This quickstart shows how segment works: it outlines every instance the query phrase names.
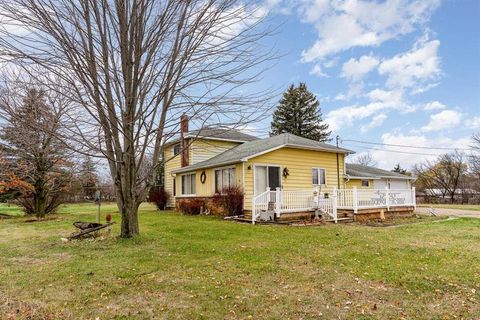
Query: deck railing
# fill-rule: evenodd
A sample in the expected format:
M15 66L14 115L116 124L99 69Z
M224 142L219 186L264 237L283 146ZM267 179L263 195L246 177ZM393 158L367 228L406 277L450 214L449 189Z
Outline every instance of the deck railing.
M252 204L252 223L255 223L262 212L273 211L277 219L283 213L291 213L296 212L320 210L327 214L337 222L337 209L349 209L357 213L359 209L378 208L387 208L389 211L391 207L404 206L411 206L416 207L415 188L409 189L358 189L354 187L351 189L337 189L303 190L282 190L278 187L275 191L268 189L262 193L253 197Z

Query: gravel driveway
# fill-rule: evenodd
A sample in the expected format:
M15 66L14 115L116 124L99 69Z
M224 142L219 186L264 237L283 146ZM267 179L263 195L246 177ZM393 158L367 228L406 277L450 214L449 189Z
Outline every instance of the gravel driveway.
M437 215L450 216L465 217L476 218L480 218L480 211L465 210L457 209L435 208L434 207L435 212ZM428 207L417 207L416 211L414 212L421 214L428 214Z

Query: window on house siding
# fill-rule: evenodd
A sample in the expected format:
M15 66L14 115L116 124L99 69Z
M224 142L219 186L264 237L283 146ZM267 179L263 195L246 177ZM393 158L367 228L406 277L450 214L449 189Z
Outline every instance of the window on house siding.
M315 185L325 185L326 183L325 173L325 169L321 168L312 168L312 184Z
M221 193L223 189L233 187L236 185L236 177L235 168L226 168L222 169L219 169L215 170L215 193Z
M368 180L362 180L361 182L361 186L364 187L369 187L370 185L370 181Z
M176 178L173 178L173 196L176 196Z
M181 153L181 145L179 144L175 144L173 147L173 155L175 156Z
M181 191L182 195L194 195L195 193L195 179L196 175L194 174L187 174L182 176L181 177Z

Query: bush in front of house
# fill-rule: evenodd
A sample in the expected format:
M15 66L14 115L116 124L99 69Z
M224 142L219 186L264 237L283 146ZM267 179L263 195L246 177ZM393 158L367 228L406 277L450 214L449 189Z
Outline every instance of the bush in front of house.
M202 207L205 208L205 201L201 199L197 198L193 198L187 199L189 198L185 199L179 199L177 202L177 209L184 214L189 215L198 215L202 212Z
M214 205L223 209L224 215L230 216L239 215L243 214L243 201L244 197L242 189L237 186L232 187L228 187L223 189L221 194L214 195L213 201Z
M169 200L170 196L170 194L162 187L154 187L150 190L149 195L149 202L153 202L156 205L159 210L165 210L167 205L167 201Z

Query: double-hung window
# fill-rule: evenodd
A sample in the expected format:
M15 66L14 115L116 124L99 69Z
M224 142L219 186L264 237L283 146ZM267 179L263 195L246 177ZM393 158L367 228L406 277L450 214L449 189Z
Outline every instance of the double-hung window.
M175 156L181 153L181 146L179 142L177 145L176 143L173 147L173 155Z
M224 169L219 169L215 170L215 193L222 193L223 189L234 187L236 184L236 177L235 168L222 168Z
M315 185L326 185L326 180L325 169L321 168L312 168L312 184Z
M184 195L194 195L195 193L195 181L196 175L194 174L186 174L181 176L181 194Z

